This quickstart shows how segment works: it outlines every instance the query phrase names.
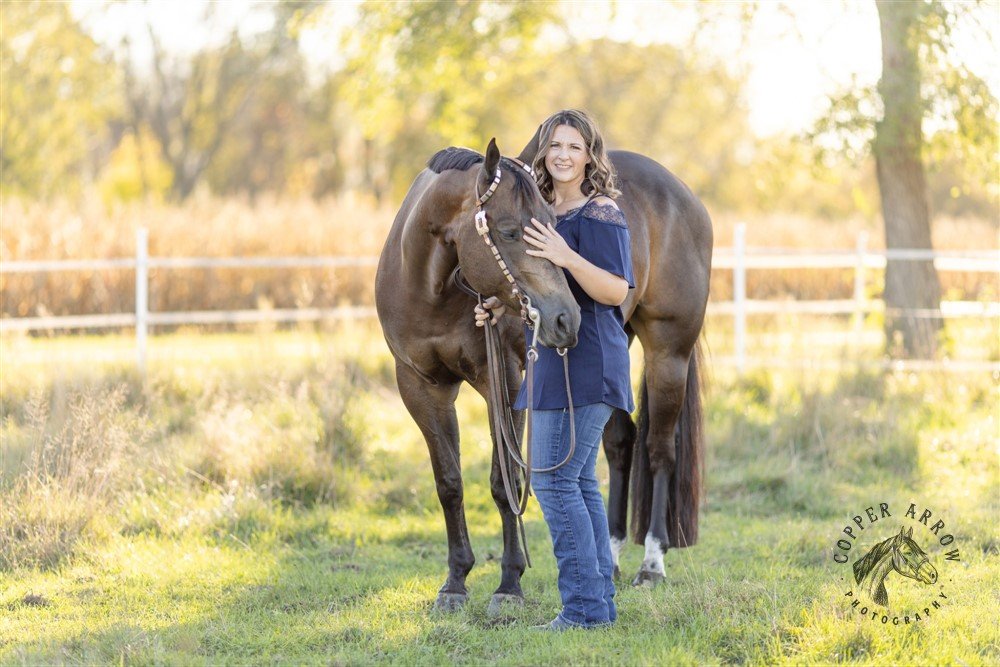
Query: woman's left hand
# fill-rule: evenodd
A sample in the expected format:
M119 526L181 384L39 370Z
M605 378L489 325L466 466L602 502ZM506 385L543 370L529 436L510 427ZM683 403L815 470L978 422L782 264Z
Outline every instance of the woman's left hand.
M524 239L536 249L526 249L528 255L546 258L554 264L563 268L568 268L578 256L568 245L561 235L557 232L551 224L545 225L531 217L532 226L524 228Z

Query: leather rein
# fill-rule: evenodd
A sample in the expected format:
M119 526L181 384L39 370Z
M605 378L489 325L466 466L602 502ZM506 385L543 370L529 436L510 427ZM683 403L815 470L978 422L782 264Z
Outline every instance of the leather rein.
M526 383L527 401L526 429L525 433L526 449L524 460L520 455L520 445L514 422L507 382L504 349L492 316L485 321L483 328L486 342L489 416L495 445L498 455L502 479L510 510L516 516L526 562L531 568L522 516L525 512L531 491L531 473L549 472L559 469L570 461L575 451L576 439L574 411L569 377L568 356L566 348L558 348L558 354L562 357L568 402L570 433L570 448L564 460L553 466L533 469L530 465L532 449L532 425L534 382L534 365L538 358L537 343L540 314L532 305L530 297L519 288L490 233L485 205L496 191L502 176L501 168L498 164L493 181L484 194L480 195L477 181L475 223L477 232L489 248L510 286L512 294L521 306L520 318L533 333L527 353ZM452 276L457 287L478 300L480 307L484 306L484 298L467 283L461 275L460 268L456 268ZM516 158L506 158L513 162L533 176L531 167ZM519 468L524 476L521 498L516 492Z

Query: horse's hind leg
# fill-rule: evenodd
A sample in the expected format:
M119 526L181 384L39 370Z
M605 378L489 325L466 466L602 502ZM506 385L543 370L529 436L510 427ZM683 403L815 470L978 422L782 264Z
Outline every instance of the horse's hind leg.
M607 513L614 566L614 579L620 578L619 558L621 550L627 539L628 518L627 513L629 476L636 434L636 427L629 413L620 409L615 409L604 431L603 444L609 467L609 497Z
M398 388L405 405L424 435L429 452L438 495L444 514L448 540L448 578L440 590L435 603L436 609L455 610L467 601L465 581L475 562L470 543L464 511L459 442L459 430L454 404L460 385L458 381L448 384L430 385L410 368L397 360L396 371Z
M649 517L644 539L645 555L639 571L633 581L634 585L654 585L663 580L665 572L663 558L670 543L667 526L668 506L670 499L670 482L677 460L675 432L684 402L691 349L679 350L674 345L685 337L672 328L669 322L655 321L651 323L638 324L637 329L645 354L645 395L640 401L646 401L647 412L640 436L639 459L636 468L645 479L634 479L637 491L634 502L646 505L636 508L639 516ZM642 529L641 520L636 528Z
M665 574L663 557L670 543L668 535L667 522L670 482L676 461L675 431L684 396L688 363L686 358L647 359L645 370L649 425L646 443L649 460L649 472L652 477L652 496L649 514L650 519L644 542L645 554L643 562L632 584L655 584L662 580Z

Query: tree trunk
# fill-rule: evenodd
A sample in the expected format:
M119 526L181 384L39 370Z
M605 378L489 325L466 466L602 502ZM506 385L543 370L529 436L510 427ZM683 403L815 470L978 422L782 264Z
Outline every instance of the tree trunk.
M883 72L878 87L884 109L884 119L877 124L874 146L887 249L932 249L925 174L922 159L923 136L921 126L923 107L920 91L920 70L915 33L924 3L907 1L877 0L881 31ZM936 351L937 339L943 325L940 315L941 288L932 260L890 259L887 264L884 296L886 307L885 328L888 350L895 356L902 354L909 357L932 358Z

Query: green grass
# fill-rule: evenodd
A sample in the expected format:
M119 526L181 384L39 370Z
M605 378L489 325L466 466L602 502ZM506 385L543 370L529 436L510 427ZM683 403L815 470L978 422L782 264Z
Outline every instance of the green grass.
M129 339L2 340L0 500L0 663L178 663L611 664L742 663L996 664L1000 659L1000 559L997 382L986 375L753 373L741 379L716 369L707 392L708 476L700 544L667 554L667 583L654 590L620 587L615 628L542 637L526 628L554 617L559 605L552 548L536 503L525 521L534 564L522 580L527 603L499 621L485 616L486 605L499 580L500 522L488 489L489 445L484 406L470 389L459 398L467 518L477 563L469 578L470 602L456 614L435 613L430 607L446 573L446 541L425 446L394 390L390 361L378 332L360 324L323 334L306 331L216 335L176 334L152 339L146 385L130 371ZM924 622L894 628L857 616L843 600L843 570L832 559L841 528L867 507L886 501L905 510L911 500L946 519L962 561L950 564L919 526L913 531L939 568L950 601ZM928 589L894 575L887 583L900 610L926 601ZM633 545L622 554L626 577L637 571L643 550ZM883 540L898 523L871 529ZM92 355L109 350L110 361L95 363Z

